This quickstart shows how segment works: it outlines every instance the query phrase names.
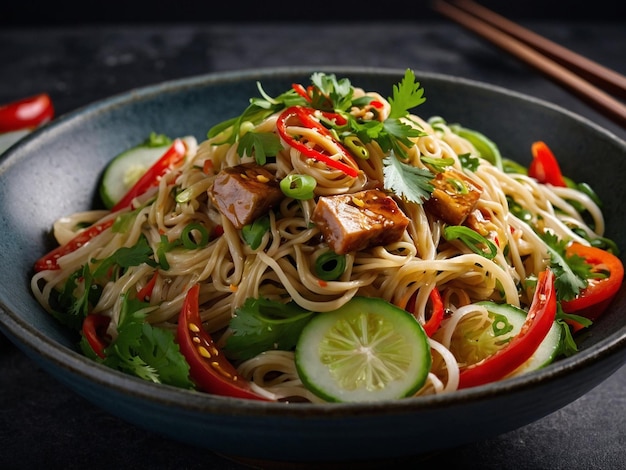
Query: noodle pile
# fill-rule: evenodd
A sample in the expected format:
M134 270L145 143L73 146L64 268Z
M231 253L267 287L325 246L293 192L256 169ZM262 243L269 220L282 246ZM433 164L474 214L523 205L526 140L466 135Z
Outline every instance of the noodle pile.
M104 285L100 296L89 312L110 316L109 335L115 337L124 292L142 290L159 271L145 310L147 323L173 332L188 288L199 282L201 317L205 328L222 347L231 333L229 322L247 298L262 298L285 302L292 300L305 310L324 312L339 308L355 296L378 297L405 309L413 296L416 318L423 323L428 319L430 291L437 286L442 295L446 316L440 328L429 340L434 363L420 395L456 391L464 358L455 356L455 332L460 326L490 324L486 309L473 304L488 299L528 309L533 293L524 282L546 268L550 258L545 244L528 223L510 211L510 199L533 215L534 221L561 238L589 244L579 233L601 236L604 229L602 214L591 198L574 189L544 185L521 173L508 173L483 159L472 143L459 135L441 118L424 119L414 113L403 121L424 131L407 150L410 165L425 168L422 158L452 160L450 165L484 189L475 208L484 216L480 224L497 247L495 258L487 259L457 240L447 241L442 235L445 224L419 204L396 197L396 201L411 222L399 241L346 254L346 269L338 279L321 282L314 268L316 259L330 249L311 218L317 199L299 200L286 197L268 213L270 226L255 249L243 240L241 232L215 207L208 192L220 169L253 161L255 156L243 155L236 144L223 144L223 136L214 136L196 145L193 138L186 138L188 152L184 163L161 178L157 187L134 202L123 231L108 229L81 247L58 260L60 269L37 272L32 279L32 289L39 302L52 313L51 292L63 289L68 278L86 264L96 264L122 247L133 247L144 235L158 263L165 257L169 269L145 264L130 267ZM383 152L376 141L365 144L370 158L358 161L359 174L355 179L286 145L264 166L279 180L290 174L309 174L316 180L315 197L354 193L384 182ZM278 399L321 401L302 385L295 368L293 351L269 350L237 365L238 371L268 396ZM55 236L61 246L74 236L79 223L98 223L121 216L104 210L78 213L59 220L55 226ZM179 240L188 226L201 227L210 235L208 244L191 249L178 246L166 251L158 249L165 238L169 241ZM292 130L334 155L339 151L322 136L304 127ZM275 132L278 112L252 127L251 132ZM355 97L369 95L385 105L380 111L380 120L389 112L389 102L379 95L355 88ZM459 156L468 154L480 161L474 172L463 167ZM573 201L593 217L593 224L584 221ZM185 236L199 237L196 230ZM355 108L352 115L365 112Z

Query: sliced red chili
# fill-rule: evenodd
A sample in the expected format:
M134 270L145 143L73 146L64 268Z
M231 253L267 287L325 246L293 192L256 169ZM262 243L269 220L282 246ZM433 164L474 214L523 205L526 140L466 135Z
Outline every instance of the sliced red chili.
M72 239L64 245L59 246L45 255L35 262L34 268L37 272L45 270L56 270L60 268L58 264L58 259L76 250L107 229L113 225L115 219L110 219L106 221L89 227L81 231Z
M260 400L269 400L254 392L249 382L237 372L235 368L215 344L209 333L204 330L199 313L199 285L195 284L189 290L184 301L181 314L179 316L177 331L177 339L181 351L190 366L190 375L200 390L217 395Z
M566 183L563 177L560 167L556 158L545 142L541 141L532 143L531 150L533 157L528 170L528 175L536 179L541 183L548 184L555 186L565 187Z
M148 283L144 287L139 290L137 294L137 298L141 301L145 301L149 300L150 296L151 296L158 277L158 271L155 271L152 277Z
M549 268L539 274L537 285L525 322L520 331L506 346L479 362L460 369L459 388L474 387L499 380L516 369L529 359L535 352L548 333L555 319L557 306L556 291L554 284L555 275Z
M297 83L293 83L291 88L308 102L310 103L311 102L311 98L307 92L303 85Z
M422 325L427 335L430 337L437 331L440 326L444 316L444 305L439 291L437 287L434 287L429 294L430 308L430 314L426 319L425 323ZM406 310L414 315L415 307L416 293L411 296L407 304Z
M50 121L54 116L54 108L49 95L45 93L43 93L29 97L0 106L0 132L8 132L25 129L31 129Z
M185 156L187 149L185 143L180 139L176 139L169 148L142 176L130 189L126 194L111 210L113 212L129 207L132 203L133 199L143 194L152 187L158 184L160 178L169 170L181 162Z
M306 108L299 106L293 106L284 110L279 117L276 124L278 133L287 144L299 151L306 156L322 162L332 168L337 169L352 177L358 176L358 168L354 160L348 151L338 142L333 138L329 130L318 121L312 117L312 113L316 111L312 108ZM350 163L347 164L340 160L335 160L321 150L309 147L289 133L287 129L289 121L294 119L298 120L303 126L314 129L326 138L332 139L342 152L342 159Z
M88 314L82 324L82 334L85 338L92 349L100 358L104 359L106 355L104 351L110 342L110 339L106 332L110 322L110 317L98 314Z
M583 245L574 241L566 250L566 256L578 255L586 260L592 267L591 271L600 275L589 278L587 287L580 291L574 299L560 302L564 312L583 316L593 321L603 314L621 287L624 275L624 268L620 259L611 253L596 247ZM574 321L568 321L574 331L580 330L583 326Z

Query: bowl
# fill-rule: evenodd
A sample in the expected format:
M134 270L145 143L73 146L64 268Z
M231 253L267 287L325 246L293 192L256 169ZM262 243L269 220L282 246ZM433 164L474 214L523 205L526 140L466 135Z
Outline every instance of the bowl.
M354 84L368 90L388 91L403 76L404 70L344 67L296 68L290 67L221 73L188 78L129 91L64 115L33 133L4 154L0 162L0 213L2 217L0 272L4 273L0 289L0 328L26 355L72 390L116 416L159 434L249 462L318 462L374 461L425 454L502 434L537 420L572 402L607 378L626 362L626 290L623 286L607 311L590 330L578 337L580 352L537 371L511 379L445 394L374 403L290 404L235 399L150 383L105 367L84 357L76 348L74 336L41 308L31 293L29 284L34 261L51 248L48 234L55 218L97 205L97 183L109 158L134 145L152 131L175 135L192 135L202 141L211 125L240 113L257 93L257 80L271 96L288 89L293 82L307 82L312 72L323 71L349 78ZM592 122L549 103L497 87L452 76L415 71L428 99L417 111L423 117L438 115L482 132L498 144L503 155L528 164L531 141L547 138L561 156L563 172L575 180L588 182L603 200L608 234L620 247L626 247L626 229L621 207L626 196L622 179L626 171L626 143Z

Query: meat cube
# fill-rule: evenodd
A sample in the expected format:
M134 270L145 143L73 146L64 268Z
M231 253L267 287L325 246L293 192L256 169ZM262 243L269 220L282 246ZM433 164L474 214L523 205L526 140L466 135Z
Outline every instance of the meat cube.
M351 194L328 196L323 196L319 198L311 218L318 226L330 248L338 254L345 254L349 252L392 243L400 240L410 220L404 214L393 199L382 191L374 189Z
M250 223L267 212L284 197L279 185L273 174L261 166L253 163L247 163L225 168L218 173L212 186L208 192L213 202L221 213L238 229Z
M482 193L482 188L461 172L454 170L449 170L438 173L432 181L434 188L430 198L424 202L424 207L432 214L441 219L445 222L452 225L461 225L467 217L474 209Z

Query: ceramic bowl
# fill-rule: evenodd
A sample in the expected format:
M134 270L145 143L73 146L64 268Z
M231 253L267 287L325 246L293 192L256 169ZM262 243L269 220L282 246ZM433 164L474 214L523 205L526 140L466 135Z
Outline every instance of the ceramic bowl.
M623 287L607 313L579 340L581 352L538 371L509 380L447 394L371 404L281 404L232 399L150 383L104 367L83 357L77 350L74 337L39 306L28 287L34 261L51 248L48 235L55 218L96 205L98 180L109 158L140 141L152 131L175 135L193 134L201 141L213 124L239 114L257 92L257 80L271 96L286 90L294 81L307 83L312 71L332 72L367 90L388 91L403 76L404 70L349 68L316 69L288 68L223 73L189 78L135 90L101 101L60 118L29 136L2 156L0 163L0 268L1 330L36 363L74 391L113 414L136 425L178 440L242 459L289 462L333 462L384 459L432 452L497 435L533 422L570 403L607 378L626 361L626 299ZM425 117L438 115L482 132L497 142L503 155L528 164L530 142L543 138L562 156L563 171L574 179L589 182L604 202L608 236L626 248L626 227L622 212L626 194L626 144L594 123L540 100L503 89L459 78L415 71L428 97L417 113Z

